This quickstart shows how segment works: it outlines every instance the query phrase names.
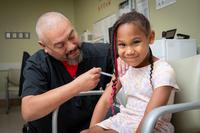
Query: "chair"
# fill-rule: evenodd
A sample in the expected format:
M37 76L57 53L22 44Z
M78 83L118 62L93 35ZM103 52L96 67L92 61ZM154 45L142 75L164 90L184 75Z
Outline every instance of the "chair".
M10 107L10 100L12 95L12 98L14 98L18 97L19 85L20 73L20 69L9 69L8 72L6 80L6 91L5 89L6 97L6 112L8 115Z
M52 116L52 133L57 133L58 131L57 126L57 122L59 109L58 107L53 113ZM77 96L86 96L99 95L103 95L101 94L105 91L103 90L99 90L95 91L92 91L82 92Z
M166 113L173 113L172 122L175 127L175 132L178 133L195 133L200 132L200 55L196 55L194 56L178 60L171 62L169 62L175 70L177 82L181 90L181 91L176 93L175 98L175 104L171 105L162 106L155 109L150 112L145 119L142 129L142 133L151 133L153 129L158 118L162 115Z
M122 88L119 92L116 97L115 111L118 112L119 112L119 105L121 104L125 105L126 101L124 97L123 98L124 93L122 90L121 92ZM52 133L57 133L57 123L59 108L58 108L53 112L52 117ZM99 89L101 90L90 91L82 92L77 96L87 96L98 95L102 95L104 91L105 90L103 90ZM107 118L111 116L112 115L111 113L111 109L109 114L109 111L106 117L107 117Z
M21 96L23 84L24 80L23 71L26 64L26 60L30 57L30 54L28 52L24 51L23 54L22 58L21 71L20 76L19 89L19 94L18 92L19 98Z
M30 55L28 52L24 51L22 57L21 72L20 72L19 87L18 96L21 97L22 91L24 80L23 71L26 64L27 59L31 56ZM22 133L27 133L28 131L28 125L26 122L23 126L22 131Z
M10 69L8 70L8 74L6 80L6 92L5 90L6 96L6 114L10 113L9 112L10 106L10 94L13 94L14 98L22 96L21 95L23 82L24 80L23 74L23 70L25 66L26 61L30 56L28 52L24 51L23 53L22 60L21 69Z

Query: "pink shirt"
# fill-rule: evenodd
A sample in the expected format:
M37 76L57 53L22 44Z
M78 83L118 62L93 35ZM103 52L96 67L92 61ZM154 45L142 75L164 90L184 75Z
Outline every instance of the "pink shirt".
M120 113L98 124L96 124L106 129L113 129L119 132L120 133L131 133L136 130L140 122L143 117L147 105L153 93L153 90L159 87L164 86L171 86L175 89L172 91L171 96L168 102L168 104L173 104L174 94L176 88L177 89L179 89L176 83L174 70L172 68L168 63L163 60L159 60L155 62L154 61L154 66L152 78L153 89L151 84L150 83L150 65L140 68L135 68L131 67L127 70L126 74L119 78L122 84L122 88L125 94L126 105L125 106L121 105L120 108ZM166 133L170 133L174 132L174 130L173 126L170 122L171 118L171 114L167 114L167 115L161 117L159 120L154 132Z

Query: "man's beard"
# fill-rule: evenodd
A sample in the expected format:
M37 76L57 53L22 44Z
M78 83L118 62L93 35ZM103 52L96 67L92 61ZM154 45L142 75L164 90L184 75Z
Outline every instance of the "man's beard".
M80 53L77 57L72 59L68 58L67 54L66 56L66 60L69 65L75 65L80 63L83 59L83 53L81 49L79 47Z

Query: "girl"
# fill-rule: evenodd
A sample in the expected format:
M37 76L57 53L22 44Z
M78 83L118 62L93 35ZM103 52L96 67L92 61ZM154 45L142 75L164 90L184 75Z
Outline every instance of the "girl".
M153 44L155 33L151 30L149 22L146 17L136 11L132 11L132 12L122 15L114 25L113 48L115 67L115 74L113 77L113 81L108 87L103 95L102 95L95 108L89 129L81 132L85 133L140 133L141 127L145 117L150 111L157 107L173 103L174 90L178 88L175 79L174 71L168 63L153 56L149 44ZM110 100L110 96L115 97L116 92L118 92L120 88L124 89L125 95L127 101L125 106L120 105L120 112L112 117L102 121L104 118L109 108L112 104L112 100ZM154 129L154 132L159 133L171 133L175 131L170 121L172 115L168 114L159 118L159 119ZM129 65L128 69L124 75L118 75L117 62L116 58L117 55L115 51L118 51L118 55L123 61Z

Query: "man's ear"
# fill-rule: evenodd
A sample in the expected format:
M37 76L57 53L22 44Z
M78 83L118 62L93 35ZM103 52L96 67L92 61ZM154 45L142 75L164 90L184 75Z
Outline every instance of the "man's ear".
M47 50L45 45L40 41L38 41L38 44L44 49L45 53L48 53L48 50Z
M155 37L155 32L153 31L151 31L149 38L149 43L152 44L154 43Z
M38 44L44 48L45 48L45 45L40 41L38 41Z

